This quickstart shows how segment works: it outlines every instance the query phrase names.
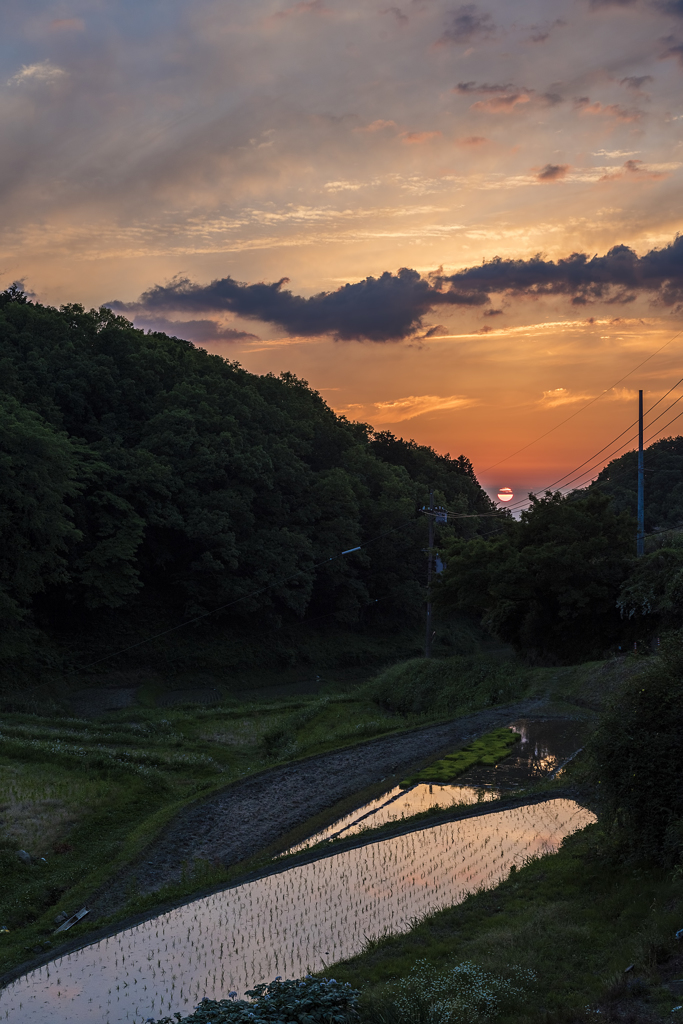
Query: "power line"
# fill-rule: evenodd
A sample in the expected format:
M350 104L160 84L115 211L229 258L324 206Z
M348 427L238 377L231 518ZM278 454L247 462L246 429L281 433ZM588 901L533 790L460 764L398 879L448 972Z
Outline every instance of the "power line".
M578 415L616 387L656 355L667 347L678 337L683 333L683 329L678 332L662 346L639 363L613 384L573 413L541 435L508 456L485 468L482 472L486 472L521 453Z

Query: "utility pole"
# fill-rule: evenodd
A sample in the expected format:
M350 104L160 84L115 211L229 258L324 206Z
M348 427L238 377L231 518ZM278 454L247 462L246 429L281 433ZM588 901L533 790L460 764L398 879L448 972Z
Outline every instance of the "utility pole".
M638 461L637 494L637 556L640 557L644 555L644 463L643 440L643 390L639 390L639 438Z
M430 502L428 511L429 525L428 556L427 585L426 637L425 648L425 658L429 659L431 657L432 635L432 614L431 591L432 570L434 539L434 499L433 490L430 490Z

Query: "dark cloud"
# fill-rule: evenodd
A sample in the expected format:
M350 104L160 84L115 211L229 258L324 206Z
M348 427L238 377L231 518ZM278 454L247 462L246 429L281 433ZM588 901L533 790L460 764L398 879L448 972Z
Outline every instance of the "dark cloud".
M569 169L569 165L563 164L561 165L548 163L539 171L536 177L540 182L551 182L561 180L567 175Z
M683 0L661 0L656 5L660 10L667 14L676 16L683 17Z
M664 48L660 56L661 59L676 58L683 66L683 43L680 42L677 37L673 35L669 35L661 40Z
M358 283L345 285L333 292L323 292L306 299L283 288L286 278L274 283L242 284L229 277L202 286L180 277L165 286L157 285L147 291L134 303L112 301L105 304L119 313L153 315L168 312L230 312L239 316L277 324L295 336L314 336L330 334L340 340L364 339L380 342L404 338L422 326L422 317L437 305L478 306L488 303L488 297L478 287L469 295L466 288L442 290L423 278L414 270L402 269L396 275L386 272L378 278L369 277Z
M502 84L485 84L487 83L478 84L476 81L460 82L454 87L454 91L460 94L493 94L504 93L512 89L516 89L512 83Z
M493 295L505 294L511 297L568 296L575 306L597 301L613 304L631 302L640 292L669 307L683 303L683 237L678 237L667 246L650 251L641 257L625 245L616 246L603 256L576 253L555 262L538 255L527 260L497 258L448 276L439 271L424 279L414 270L402 268L397 274L387 273L304 299L283 288L286 278L274 283L242 284L229 277L202 286L182 277L150 289L135 303L109 302L105 304L119 313L133 314L137 322L172 323L184 329L193 321L166 321L163 312L229 312L243 317L276 324L295 336L331 335L340 340L364 339L380 342L407 338L423 326L423 318L434 308L446 306L479 307L488 305ZM496 316L501 310L489 309L485 315Z
M469 296L477 292L488 297L499 292L515 296L568 295L576 306L594 300L613 302L631 302L636 293L647 293L663 304L673 306L683 302L683 237L679 236L671 243L660 249L653 249L641 257L625 245L614 246L605 256L589 256L583 253L575 253L556 262L544 259L541 254L528 260L494 259L479 266L466 269L453 275L433 277L433 284L456 291L461 290Z
M134 322L136 327L152 331L156 331L185 339L200 344L208 342L234 342L250 340L259 340L257 335L223 326L214 320L206 319L182 321L168 319L162 316L148 316L139 314L134 317Z
M389 14L394 16L398 23L402 24L406 24L409 22L409 18L397 7L390 7L380 11L381 15Z
M563 96L553 90L538 94L534 89L516 86L512 83L500 84L478 83L474 81L459 82L452 90L458 94L471 96L478 95L489 96L488 100L476 102L471 109L493 112L504 112L513 108L518 104L532 101L544 106L548 105L553 106L563 101Z
M475 4L471 3L460 6L448 14L448 26L439 42L442 43L464 44L478 39L491 37L496 29L491 15L487 13L480 13Z
M644 75L642 76L628 76L620 80L619 84L635 90L641 89L643 85L655 81L652 75Z
M567 23L562 19L556 19L555 21L541 25L537 25L531 26L531 34L528 40L535 43L543 43L548 39L552 31L556 28L565 27Z

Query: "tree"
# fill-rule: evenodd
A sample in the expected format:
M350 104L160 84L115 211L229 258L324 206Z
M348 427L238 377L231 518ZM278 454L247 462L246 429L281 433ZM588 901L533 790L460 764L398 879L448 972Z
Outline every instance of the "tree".
M633 548L634 526L627 513L615 514L607 497L597 492L564 496L548 493L541 499L531 496L531 507L522 514L520 522L509 522L500 533L488 540L480 538L452 543L446 551L447 567L436 584L436 604L444 610L458 610L476 614L491 632L533 660L544 662L574 662L600 656L619 639L622 626L616 605L617 595L629 569L629 556Z

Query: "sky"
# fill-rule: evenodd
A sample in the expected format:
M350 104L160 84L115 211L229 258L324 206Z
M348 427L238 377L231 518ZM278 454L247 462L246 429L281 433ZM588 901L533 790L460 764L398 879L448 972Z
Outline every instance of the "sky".
M208 0L4 0L0 68L0 288L19 280L29 295L46 304L109 305L141 328L175 333L256 373L291 371L309 381L336 411L455 456L465 453L489 493L510 485L516 494L594 476L607 458L632 437L641 387L651 423L645 438L679 433L683 403L655 421L679 393L663 398L683 372L683 207L683 0L484 0L480 3L416 0Z

